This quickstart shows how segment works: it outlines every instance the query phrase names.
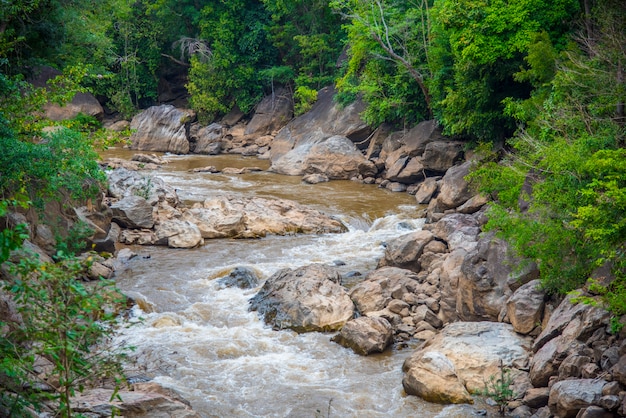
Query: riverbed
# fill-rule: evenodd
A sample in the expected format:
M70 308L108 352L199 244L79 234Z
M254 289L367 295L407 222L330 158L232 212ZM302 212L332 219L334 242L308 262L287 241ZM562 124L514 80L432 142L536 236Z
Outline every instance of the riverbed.
M188 205L221 194L286 198L308 205L340 219L348 228L348 232L340 234L274 236L251 240L231 239L208 240L201 248L181 250L148 246L131 246L138 255L116 274L118 287L137 301L127 322L134 324L120 333L117 340L136 347L130 372L145 376L179 391L202 417L464 417L471 413L465 406L444 407L403 394L401 365L418 342L393 348L382 354L364 357L329 341L333 334L321 333L298 334L290 331L275 331L263 323L255 312L248 312L248 301L259 289L222 288L218 280L237 267L251 267L263 281L281 268L294 268L313 263L335 265L347 278L345 285L350 286L375 267L384 250L385 240L421 228L424 220L419 218L420 209L412 196L350 181L336 181L314 185L303 184L300 178L268 173L269 162L240 156L186 156L162 155L169 163L146 175L158 176L176 188L180 198ZM220 170L227 167L258 167L261 171L240 175L191 173L187 170L210 165ZM132 152L112 149L104 155L129 158Z

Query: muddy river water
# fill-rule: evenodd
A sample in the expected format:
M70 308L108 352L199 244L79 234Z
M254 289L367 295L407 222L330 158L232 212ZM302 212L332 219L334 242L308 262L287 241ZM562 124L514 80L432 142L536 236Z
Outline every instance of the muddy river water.
M118 339L135 347L136 372L181 392L202 417L465 417L472 413L464 406L443 407L403 394L401 365L414 347L395 348L379 355L363 357L330 341L332 334L318 333L299 334L289 331L274 331L260 320L256 312L248 312L248 301L259 289L220 288L217 281L236 267L244 266L254 269L263 281L281 268L295 268L312 263L334 264L344 274L359 277L375 267L384 250L385 240L422 227L414 197L404 193L392 193L373 185L364 185L349 181L336 181L314 185L303 184L299 177L284 176L262 171L241 175L190 173L188 169L211 165L219 169L227 167L258 167L266 171L270 162L239 156L163 156L170 163L148 174L158 176L176 188L180 198L187 204L220 194L289 198L340 218L350 230L342 234L274 236L252 240L210 239L201 248L180 250L148 246L132 248L139 256L130 261L116 276L118 286L138 301L129 321L138 323L122 331ZM125 150L108 150L105 155L127 158L132 154Z

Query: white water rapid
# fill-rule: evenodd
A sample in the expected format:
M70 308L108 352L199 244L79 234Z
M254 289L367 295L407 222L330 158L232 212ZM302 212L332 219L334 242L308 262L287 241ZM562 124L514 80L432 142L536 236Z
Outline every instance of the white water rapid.
M344 234L275 236L254 240L208 240L203 247L191 250L177 250L160 247L131 247L140 255L130 261L116 276L118 287L138 301L129 320L137 324L122 331L117 339L135 347L136 373L147 375L163 385L178 390L202 417L466 417L470 412L462 407L443 407L403 394L401 365L412 352L411 347L389 350L383 354L363 357L330 341L332 334L316 333L299 334L289 331L274 331L260 320L256 312L248 312L248 301L259 289L220 288L216 280L227 275L233 268L243 266L254 269L263 281L281 268L295 268L312 263L336 264L341 273L361 279L355 272L363 274L375 267L384 250L383 243L388 239L421 227L424 221L415 217L418 210L412 197L350 182L333 182L315 186L300 184L300 179L262 172L241 176L188 174L189 166L214 165L242 166L266 163L232 157L188 157L166 156L172 163L155 173L176 187L185 201L200 201L216 193L253 194L289 198L315 207L340 218L350 227Z

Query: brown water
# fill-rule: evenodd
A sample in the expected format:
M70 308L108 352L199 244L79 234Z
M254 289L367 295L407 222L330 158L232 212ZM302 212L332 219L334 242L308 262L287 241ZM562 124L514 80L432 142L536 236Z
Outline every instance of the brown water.
M289 198L337 216L350 228L345 234L276 236L253 240L209 240L204 247L191 250L177 250L160 247L132 247L138 254L117 277L119 287L140 302L133 311L135 325L122 333L119 339L137 347L137 372L146 373L165 386L179 390L203 417L464 417L472 414L468 407L441 407L403 393L401 365L412 349L390 350L385 354L363 357L330 341L331 334L318 333L298 334L288 331L274 331L259 320L256 313L248 311L248 300L259 290L221 289L216 281L237 266L254 268L263 280L284 267L294 268L311 263L340 264L340 272L366 272L374 268L383 253L385 240L421 227L423 220L417 218L418 208L413 197L403 193L392 193L374 186L341 181L312 185L303 184L299 177L280 176L265 171L243 175L191 174L187 169L211 165L221 169L225 167L269 167L268 161L233 156L164 156L170 163L153 173L176 187L181 198L188 202L200 201L217 194L234 194ZM132 153L125 150L110 150L105 155L128 158Z

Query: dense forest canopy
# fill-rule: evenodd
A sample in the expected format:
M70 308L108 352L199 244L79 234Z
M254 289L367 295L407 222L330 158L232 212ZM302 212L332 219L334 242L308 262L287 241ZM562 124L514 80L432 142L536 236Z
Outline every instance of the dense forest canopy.
M626 2L620 0L196 0L19 0L0 3L0 193L0 218L19 206L43 208L48 201L62 195L71 200L92 197L104 179L95 162L94 129L100 122L84 118L64 122L65 128L46 135L41 129L50 123L38 111L47 101L66 102L77 91L91 91L111 111L128 118L140 109L159 102L159 88L168 74L183 74L190 104L203 123L215 120L236 107L248 114L265 94L281 86L292 92L297 113L305 112L315 102L319 88L335 84L339 104L361 99L366 106L362 117L373 126L388 122L401 130L426 119L436 119L446 134L464 140L480 157L470 177L476 188L492 198L488 225L510 241L518 253L538 263L545 289L560 294L584 285L603 297L615 320L626 313L626 141L624 105L626 98ZM25 236L21 227L5 227L0 238L0 261L6 261L11 250L19 248ZM44 65L56 68L63 74L43 89L27 83ZM604 275L593 273L602 266Z

